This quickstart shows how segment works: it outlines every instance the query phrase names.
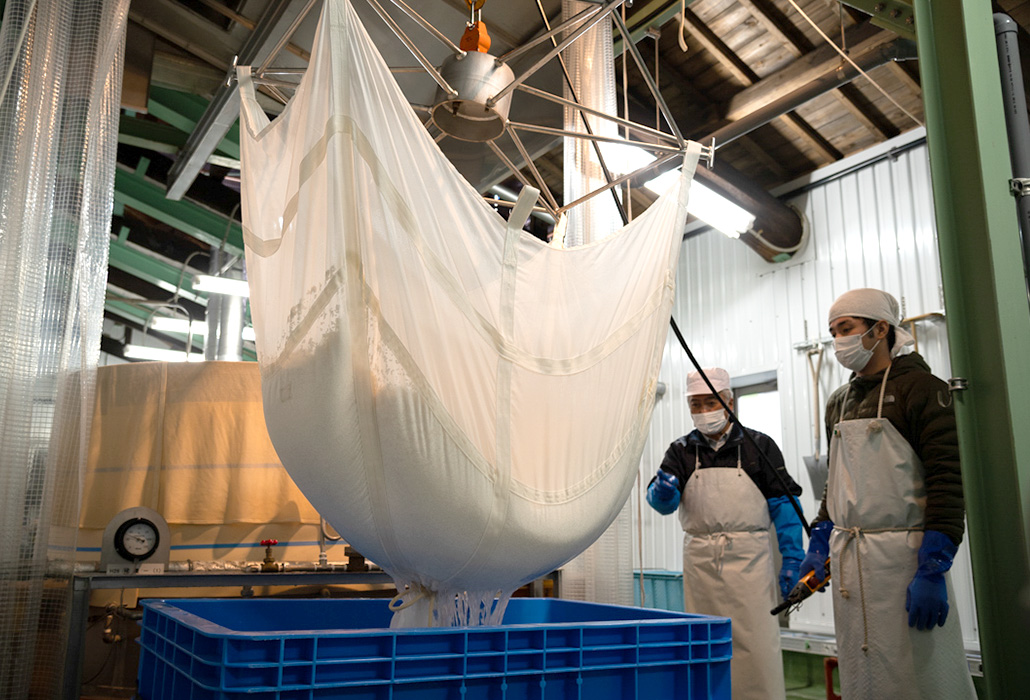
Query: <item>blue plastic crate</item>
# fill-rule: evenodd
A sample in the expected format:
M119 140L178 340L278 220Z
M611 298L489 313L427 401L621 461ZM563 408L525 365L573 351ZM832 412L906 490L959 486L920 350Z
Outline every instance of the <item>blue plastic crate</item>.
M684 612L683 572L664 570L645 570L642 577L644 590L644 601L642 605L640 586L641 572L635 572L634 603L639 606Z
M330 698L355 698L363 700L651 700L664 697L730 699L731 621L729 619L553 599L515 599L509 603L502 625L492 627L388 629L391 616L385 600L173 599L145 601L140 640L139 697L145 700L322 700Z

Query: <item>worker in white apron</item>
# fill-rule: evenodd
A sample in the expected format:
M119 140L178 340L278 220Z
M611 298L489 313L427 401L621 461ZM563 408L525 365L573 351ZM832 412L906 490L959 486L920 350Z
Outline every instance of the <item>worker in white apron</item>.
M958 616L954 612L948 573L958 544L940 529L953 529L954 507L942 516L927 512L927 475L923 460L892 420L925 437L920 446L935 463L939 483L957 451L952 419L939 405L926 408L925 400L945 384L931 375L918 354L897 356L910 336L897 326L900 313L895 299L881 291L863 289L844 294L831 308L830 328L838 342L838 360L856 373L848 385L832 395L826 411L828 423L834 419L830 440L829 476L822 510L816 520L801 574L820 568L828 549L831 562L831 585L842 697L847 700L913 699L974 700L976 696L968 670ZM954 450L934 441L954 442ZM919 422L918 430L904 420Z
M658 512L669 513L677 509L684 532L684 609L688 612L731 618L733 653L731 664L732 697L736 700L783 700L785 693L778 619L768 612L794 586L803 552L801 545L801 523L789 501L789 493L800 494L800 488L787 474L783 483L771 471L783 466L782 455L772 439L762 433L727 423L726 410L694 411L696 404L715 398L696 372L688 378L688 397L697 429L670 445L661 469L648 488L648 501ZM705 370L717 391L726 391L727 405L732 406L728 372L715 368ZM770 529L774 522L783 562L778 586L772 551ZM746 429L776 466L764 464L742 432Z

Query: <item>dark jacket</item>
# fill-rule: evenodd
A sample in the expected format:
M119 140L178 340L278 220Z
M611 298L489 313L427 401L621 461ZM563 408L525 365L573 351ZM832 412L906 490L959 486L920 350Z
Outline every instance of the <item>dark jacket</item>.
M727 440L718 451L712 449L703 435L697 429L673 442L669 447L664 458L661 469L677 477L681 493L695 467L695 454L699 460L701 468L720 467L736 467L739 446L742 468L752 479L766 500L787 495L787 491L777 478L772 466L762 460L750 441L745 439L739 425L733 425ZM782 454L773 439L757 430L747 429L757 445L766 455L784 479L792 495L799 496L803 490L785 470Z
M883 414L909 443L923 464L926 493L925 528L941 531L959 545L964 531L964 506L956 424L946 382L931 374L929 366L919 354L911 353L894 359L886 385ZM853 374L848 384L838 388L829 398L826 410L826 434L832 436L834 426L841 420L875 418L883 372L863 378ZM819 514L814 522L829 519L824 492ZM850 388L847 405L842 406L849 384Z

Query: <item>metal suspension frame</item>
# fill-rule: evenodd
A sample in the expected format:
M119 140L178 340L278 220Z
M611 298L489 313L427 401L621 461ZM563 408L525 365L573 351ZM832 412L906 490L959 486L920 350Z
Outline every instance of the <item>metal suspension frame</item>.
M595 110L581 104L572 83L562 52L602 21L610 18L624 38L630 38L630 32L617 12L628 0L597 0L596 7L590 7L552 27L539 0L537 4L546 30L537 37L497 58L498 63L517 60L547 41L551 42L552 48L486 102L489 106L516 90L546 101L578 110L585 128L582 132L509 121L503 133L511 140L532 176L533 183L493 139L485 143L523 185L539 188L542 195L540 209L557 218L572 208L610 190L625 224L629 220L615 189L648 171L666 165L685 152L686 141L633 41L626 41L626 46L672 133ZM607 183L569 204L559 205L518 134L518 131L581 139L591 142ZM459 95L378 0L366 0L370 6L418 62L419 66L390 68L392 73L426 72L452 100ZM283 103L289 100L280 90L296 88L297 84L274 76L302 75L305 69L269 66L300 25L299 19L283 37L269 56L255 71L254 82L265 87ZM616 178L606 164L600 148L602 142L639 148L656 155L656 161ZM572 100L523 83L555 58L559 60L566 85L570 88ZM455 55L462 57L467 54L403 0L388 0ZM648 141L596 135L591 128L586 115L611 122ZM702 146L701 158L710 167L714 164L715 146ZM437 144L448 136L445 132L434 133L432 119L424 122ZM424 105L412 105L416 111L427 112L430 108ZM564 31L572 32L559 42L555 38ZM226 80L235 80L235 65Z

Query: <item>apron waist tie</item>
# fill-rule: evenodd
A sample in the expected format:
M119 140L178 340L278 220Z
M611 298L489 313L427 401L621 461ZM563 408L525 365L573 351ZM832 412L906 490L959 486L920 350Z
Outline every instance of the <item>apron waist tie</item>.
M722 573L722 562L726 548L730 540L729 536L724 532L690 535L693 539L704 540L707 545L715 547L714 562L717 572Z
M919 531L923 528L908 527L863 529L857 526L849 528L835 526L834 529L848 534L843 546L842 545L839 565L840 569L840 581L839 588L842 599L850 599L850 593L844 586L844 565L845 559L844 555L848 547L852 542L856 542L855 547L863 625L863 643L861 648L864 653L868 653L868 625L861 559L861 548L857 542L859 538L865 534L870 534L890 532L902 532Z

